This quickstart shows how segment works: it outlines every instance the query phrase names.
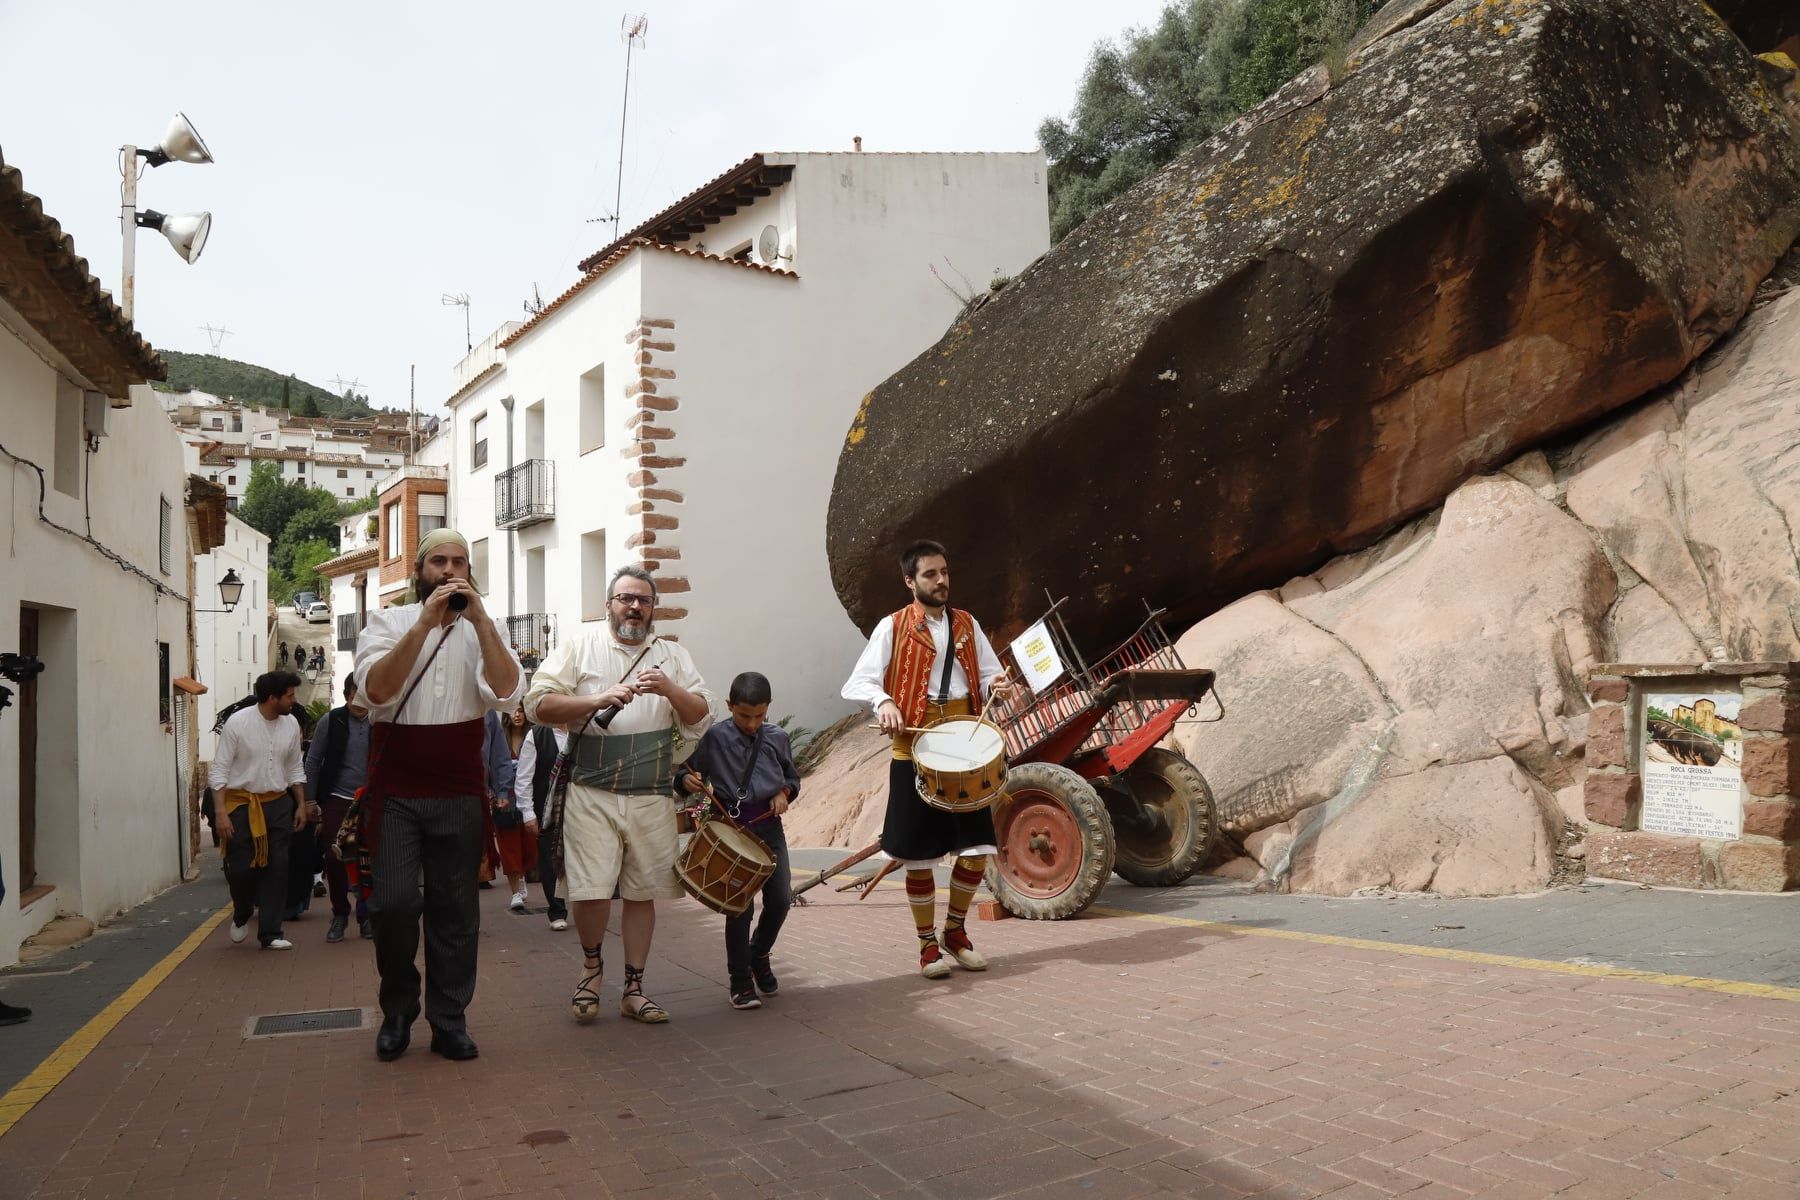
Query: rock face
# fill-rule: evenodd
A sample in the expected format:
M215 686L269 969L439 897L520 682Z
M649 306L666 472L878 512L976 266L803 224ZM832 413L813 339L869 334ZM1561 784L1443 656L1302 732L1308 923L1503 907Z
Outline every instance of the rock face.
M1438 504L1470 474L1499 467L1544 438L1584 424L1674 378L1743 316L1756 286L1800 231L1800 98L1789 72L1759 60L1704 6L1685 0L1450 0L1388 7L1336 81L1320 66L1108 207L864 400L840 458L827 529L833 581L850 616L865 628L890 607L896 549L919 535L950 542L960 597L1001 633L1035 618L1048 590L1070 597L1074 629L1097 642L1125 631L1142 596L1191 618L1377 538ZM1654 628L1657 614L1635 610L1632 628Z
M1682 381L1594 431L1464 483L1438 511L1360 553L1236 603L1193 627L1178 642L1186 661L1218 666L1226 719L1178 731L1181 747L1209 779L1228 834L1272 882L1298 890L1344 893L1373 886L1463 894L1530 890L1549 879L1555 836L1588 763L1618 760L1621 730L1588 726L1585 672L1597 661L1785 660L1800 654L1800 290L1763 306ZM1619 854L1668 853L1636 834L1595 847L1602 868ZM1671 859L1662 875L1683 882L1691 864Z

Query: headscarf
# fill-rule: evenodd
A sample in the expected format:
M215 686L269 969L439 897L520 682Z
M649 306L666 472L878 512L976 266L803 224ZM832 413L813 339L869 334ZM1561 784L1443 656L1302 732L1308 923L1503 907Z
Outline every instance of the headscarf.
M418 572L424 561L433 550L443 545L453 543L462 547L467 557L470 553L470 546L463 534L446 527L431 531L422 538L415 556L411 580L401 602L405 605L421 601L417 591ZM478 587L471 573L470 585Z

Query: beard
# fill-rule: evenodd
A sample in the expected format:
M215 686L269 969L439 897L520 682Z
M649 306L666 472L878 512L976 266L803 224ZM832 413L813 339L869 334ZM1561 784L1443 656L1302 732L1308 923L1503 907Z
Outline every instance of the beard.
M641 642L649 635L654 620L649 617L622 617L616 613L608 612L608 622L615 639L623 643L634 644Z
M928 608L942 608L948 604L948 585L943 585L935 592L923 584L914 584L913 593L917 601Z

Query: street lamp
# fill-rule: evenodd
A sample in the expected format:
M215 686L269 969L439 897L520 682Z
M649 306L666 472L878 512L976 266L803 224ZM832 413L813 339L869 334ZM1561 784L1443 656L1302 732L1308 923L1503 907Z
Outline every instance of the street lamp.
M210 230L211 213L165 215L152 211L138 214L136 195L140 156L151 168L173 161L195 164L213 163L213 156L185 114L177 113L157 146L145 150L129 143L121 150L121 218L123 241L121 272L121 308L126 321L133 319L135 303L135 233L140 226L161 231L187 263L193 263L203 250Z
M217 610L195 609L196 613L224 614L232 611L240 600L245 585L234 569L229 569L217 585L225 608Z

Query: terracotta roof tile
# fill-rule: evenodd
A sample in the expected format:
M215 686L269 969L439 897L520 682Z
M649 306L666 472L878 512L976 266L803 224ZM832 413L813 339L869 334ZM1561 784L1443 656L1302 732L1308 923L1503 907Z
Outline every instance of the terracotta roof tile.
M579 281L557 297L500 343L502 349L518 341L561 307L579 294L635 250L642 249L661 251L790 279L799 278L795 272L705 252L664 244L645 238L637 238L616 248L605 258L599 261Z
M673 203L601 250L581 260L577 268L587 273L621 249L642 238L664 243L678 240L687 235L676 231L696 219L710 225L718 217L706 218L703 211L710 205L729 202L725 198L740 189L750 187L774 187L790 178L793 170L791 165L766 163L764 154L752 155Z
M50 299L31 286L0 286L0 294L38 328L50 343L95 384L115 396L123 396L129 384L167 378L167 367L135 329L76 252L72 238L63 233L58 222L44 213L41 200L24 188L20 171L0 160L0 228L12 236L0 239L0 253L19 248L33 261L45 280L82 322L82 327L70 328Z

